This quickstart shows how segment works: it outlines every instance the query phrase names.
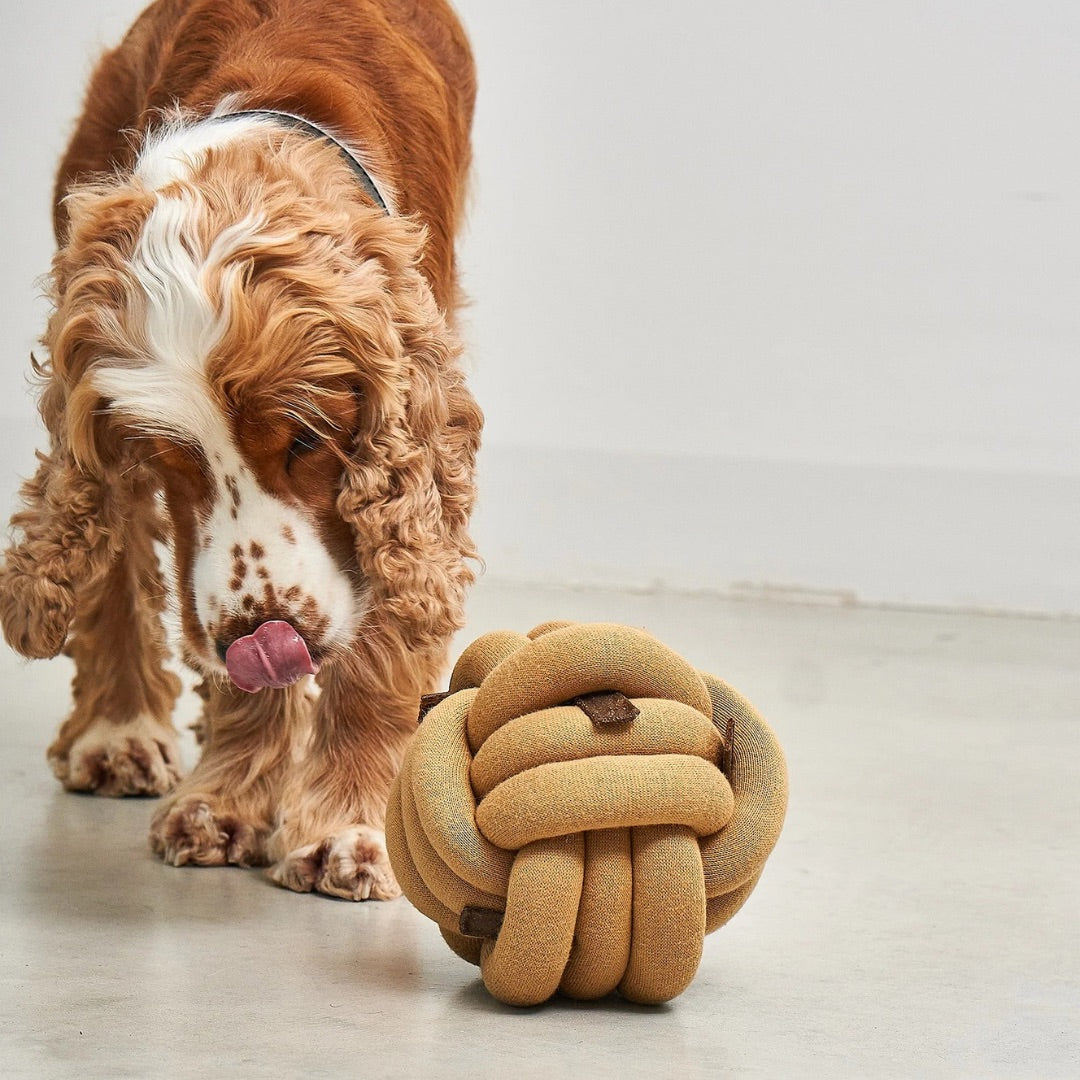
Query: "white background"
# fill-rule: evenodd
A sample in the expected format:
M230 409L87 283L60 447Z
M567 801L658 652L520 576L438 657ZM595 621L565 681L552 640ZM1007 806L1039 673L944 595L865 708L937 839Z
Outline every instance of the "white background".
M1080 7L1055 0L668 3L460 0L480 68L474 194L464 255L474 387L489 418L477 531L492 577L1080 614ZM4 494L31 466L33 408L26 390L26 357L44 321L32 281L48 267L50 181L96 52L118 39L142 4L119 0L26 6L3 0L2 127L5 361L0 366Z

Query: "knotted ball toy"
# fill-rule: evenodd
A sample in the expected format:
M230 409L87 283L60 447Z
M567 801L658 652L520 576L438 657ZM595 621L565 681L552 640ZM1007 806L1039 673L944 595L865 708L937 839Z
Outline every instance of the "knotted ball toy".
M437 923L451 949L479 967L490 994L514 1006L539 1004L558 992L577 999L595 999L616 991L633 1002L659 1003L681 994L697 972L705 935L729 920L752 892L781 831L787 796L785 760L773 733L751 705L727 684L701 672L644 631L616 625L549 623L527 635L501 631L482 636L466 649L453 670L449 694L433 696L390 795L386 826L387 848L401 887L414 906Z

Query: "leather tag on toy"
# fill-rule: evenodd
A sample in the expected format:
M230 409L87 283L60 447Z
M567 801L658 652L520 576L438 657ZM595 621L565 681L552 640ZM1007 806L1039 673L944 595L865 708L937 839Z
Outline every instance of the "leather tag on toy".
M493 909L470 905L466 905L461 912L459 920L459 931L462 936L472 938L496 939L500 930L506 913Z
M417 720L418 724L422 723L427 714L439 704L447 698L451 696L451 692L442 692L429 694L421 696Z
M573 698L569 703L581 709L596 725L603 725L629 722L640 716L640 711L623 693L602 691Z

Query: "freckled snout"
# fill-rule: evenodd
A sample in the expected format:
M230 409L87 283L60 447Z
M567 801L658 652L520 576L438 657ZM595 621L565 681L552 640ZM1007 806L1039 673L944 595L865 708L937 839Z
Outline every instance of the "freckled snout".
M223 658L231 680L239 689L253 694L263 688L283 688L293 684L306 675L317 674L318 666L312 659L306 642L291 624L280 619L263 623L254 632L232 642L225 651Z

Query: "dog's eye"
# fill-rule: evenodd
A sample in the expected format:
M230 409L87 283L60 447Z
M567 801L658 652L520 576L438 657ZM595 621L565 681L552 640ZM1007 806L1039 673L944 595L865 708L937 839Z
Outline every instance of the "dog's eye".
M286 470L288 471L297 460L319 448L320 441L316 435L309 431L305 431L298 435L289 446L286 455Z

